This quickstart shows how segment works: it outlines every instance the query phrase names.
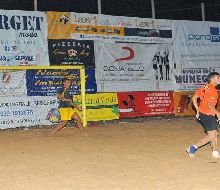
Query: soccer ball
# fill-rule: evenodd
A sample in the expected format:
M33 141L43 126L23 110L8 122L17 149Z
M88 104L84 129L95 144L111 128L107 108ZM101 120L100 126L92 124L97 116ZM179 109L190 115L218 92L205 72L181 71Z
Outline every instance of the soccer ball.
M53 123L57 123L60 122L61 118L60 114L58 110L59 109L51 109L48 114L47 117L48 120Z

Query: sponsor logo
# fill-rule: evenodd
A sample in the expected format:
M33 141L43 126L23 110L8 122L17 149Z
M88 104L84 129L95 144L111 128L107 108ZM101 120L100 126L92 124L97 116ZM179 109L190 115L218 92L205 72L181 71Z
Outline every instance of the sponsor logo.
M34 61L35 60L34 56L17 56L16 55L15 60L22 61L22 60L29 61Z
M154 20L144 21L139 19L135 19L136 27L141 28L154 28L155 26L155 21Z
M33 31L31 32L37 31L41 31L41 24L44 22L43 17L31 16L24 16L16 15L10 16L4 15L0 15L0 30L8 30L13 29L19 31L19 30L28 31Z
M71 49L67 51L69 56L69 57L73 57L77 56L77 50Z
M0 61L10 61L14 60L16 61L20 61L20 64L25 64L25 66L28 62L32 62L36 61L36 57L34 56L25 56L21 55L23 56L17 55L19 56L15 56L11 55L13 56L0 56Z
M140 31L138 31L138 35L145 37L159 37L159 30L151 29L150 30L148 29L149 30L140 29Z
M121 50L125 50L129 52L129 55L126 57L122 57L115 60L113 62L125 61L132 60L134 58L135 54L134 50L132 48L125 46L121 48L123 49Z
M58 42L54 42L52 45L52 48L57 47L76 47L88 49L92 49L91 48L92 45L80 42L81 41L56 41Z
M110 27L102 26L94 26L90 25L92 26L84 25L78 25L74 26L74 33L94 34L109 35L123 35L123 28L117 27L112 27L108 26Z
M116 19L103 18L102 16L102 18L98 20L98 25L109 26L113 26L128 27L133 26L133 25L132 21L127 19L128 18L118 18L115 20Z
M220 42L220 36L219 27L210 27L210 34L189 34L188 37L188 41L192 41L190 40L197 41L205 41L216 42Z
M182 95L181 96L177 109L178 114L179 113L183 113L188 111L189 105L191 99L191 95L184 95L186 94Z
M19 35L19 37L38 37L38 34L36 33L24 33L22 31Z
M8 84L11 80L11 73L9 72L4 72L2 77L2 81L3 83Z
M65 24L67 24L69 20L68 16L65 15L61 15L60 18L59 22Z
M5 45L4 47L4 51L8 52L13 51L17 51L17 46L13 45L14 46L9 46Z
M97 25L97 17L95 16L91 16L85 17L87 16L84 17L76 15L73 15L73 22L79 24L95 25Z
M142 72L144 71L144 67L142 66L131 67L121 66L104 66L103 69L104 67L104 71L116 71L114 72L119 71L119 72L123 71L125 72L127 71L134 72L138 72L138 71Z
M129 113L137 111L135 110L136 106L135 103L135 99L133 95L127 95L127 98L123 100L121 101L123 102L121 102L124 108L120 108L119 111L121 113L125 113L129 114Z

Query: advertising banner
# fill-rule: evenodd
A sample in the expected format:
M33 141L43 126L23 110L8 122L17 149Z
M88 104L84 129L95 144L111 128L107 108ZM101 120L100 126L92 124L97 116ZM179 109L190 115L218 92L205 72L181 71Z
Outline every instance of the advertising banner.
M194 107L192 103L192 99L191 99L194 94L194 92L175 92L174 95L174 110L175 116L191 116L196 114L195 108Z
M174 95L174 110L175 116L192 116L196 114L196 111L194 107L192 102L192 98L195 92L175 92ZM218 110L220 107L220 100L218 100L217 107ZM219 93L219 98L220 96L220 91Z
M220 71L220 67L218 68L208 68L203 67L205 68L190 68L174 69L175 85L175 91L194 91L198 89L198 88L206 83L207 83L207 77L210 72L215 71L219 72Z
M62 40L49 40L48 43L49 51L49 55L50 65L84 65L87 67L95 67L94 54L94 46L93 41L68 40L64 39Z
M48 39L70 39L70 20L69 22L70 16L70 12L47 12L48 26Z
M70 12L72 13L60 12L47 12L48 17L49 39L68 39L91 40L119 41L129 42L146 43L171 43L172 41L171 21L169 20L154 19L127 17L104 15L93 14L83 13L78 13Z
M86 94L86 107L87 121L91 121L110 120L114 120L119 119L118 110L118 102L117 93L99 93L97 94ZM81 104L81 99L79 95L74 96L74 102Z
M148 116L167 115L172 115L173 113L174 105L173 96L173 92L165 91L153 91L151 92L124 92L118 93L119 114L120 119L121 118L128 118L141 117Z
M47 35L47 21L46 14L42 12L35 11L29 12L31 11L24 11L12 10L14 11L6 10L0 10L0 34L1 38L0 45L0 65L3 66L26 65L43 65L48 66L49 64L48 52Z
M183 21L173 21L172 29L173 31L173 39L174 69L174 74L176 86L175 89L177 91L193 91L197 89L206 82L206 78L209 73L213 71L220 72L220 67L219 63L220 59L220 23L214 22Z
M47 70L44 69L40 70L27 70L27 78L26 76L27 82L27 95L30 96L53 96L57 94L57 90L62 87L64 78L70 78L73 82L73 84L71 88L71 94L79 94L80 92L80 75L79 70L68 69L66 70ZM86 71L86 92L89 93L96 93L97 90L95 78L95 72L93 68L87 68Z
M57 97L28 97L24 96L22 97L2 97L0 100L0 128L3 129L8 128L12 128L24 126L27 127L39 125L48 125L52 124L51 120L54 115L51 114L51 110L58 107Z
M171 46L167 44L135 44L123 43L109 44L111 43L100 44L96 43L95 47L96 67L96 77L98 92L115 92L138 91L143 91L166 90L173 90L172 64L170 56L170 52Z
M71 28L71 34L72 38L80 39L97 40L120 41L128 42L147 43L171 43L172 41L171 21L167 20L162 20L142 18L133 18L104 15L97 15L82 13L81 14L77 13L71 13L71 21L73 24Z
M2 71L0 71L0 96L6 96L4 97L13 96L21 96L26 95L27 91L26 84L26 71L7 70L6 70Z

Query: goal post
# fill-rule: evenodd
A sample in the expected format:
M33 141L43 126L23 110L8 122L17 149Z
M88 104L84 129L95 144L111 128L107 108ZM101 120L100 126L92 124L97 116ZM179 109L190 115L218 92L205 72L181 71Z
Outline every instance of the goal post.
M80 93L82 101L81 103L82 109L82 119L83 127L85 127L87 126L86 111L86 97L85 82L86 84L85 75L85 67L83 66L0 66L0 71L5 70L18 70L16 71L23 70L79 70L80 72Z

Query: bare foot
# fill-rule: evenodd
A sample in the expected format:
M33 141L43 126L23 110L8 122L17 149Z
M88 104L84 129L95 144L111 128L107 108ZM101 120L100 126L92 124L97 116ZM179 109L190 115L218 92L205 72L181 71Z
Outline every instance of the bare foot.
M84 128L82 131L81 131L83 136L89 136L86 132Z
M85 131L84 134L85 137L89 136Z

